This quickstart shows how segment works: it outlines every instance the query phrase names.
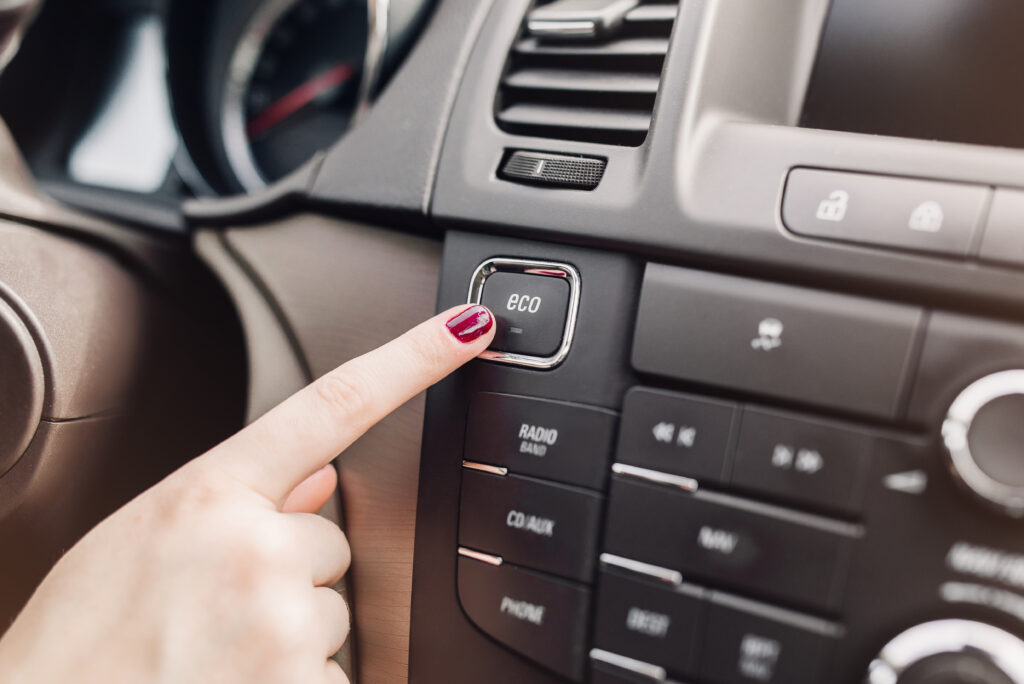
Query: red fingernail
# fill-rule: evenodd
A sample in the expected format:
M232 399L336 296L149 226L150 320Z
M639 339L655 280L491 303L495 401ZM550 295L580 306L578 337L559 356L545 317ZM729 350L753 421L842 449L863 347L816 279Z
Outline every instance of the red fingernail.
M460 342L467 343L472 341L487 333L492 327L494 322L491 314L485 306L475 305L467 308L448 320L446 325L453 336L457 338Z

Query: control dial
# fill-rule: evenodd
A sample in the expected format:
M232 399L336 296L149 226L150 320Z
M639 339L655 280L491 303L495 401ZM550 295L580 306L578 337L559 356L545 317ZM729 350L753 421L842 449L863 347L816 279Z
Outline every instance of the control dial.
M964 620L951 619L925 623L907 630L888 643L870 666L865 684L1024 684L1024 641L1005 631L987 624Z
M1016 517L1024 517L1024 370L1010 370L992 374L976 381L963 390L950 406L942 428L942 435L954 472L968 489L985 501Z

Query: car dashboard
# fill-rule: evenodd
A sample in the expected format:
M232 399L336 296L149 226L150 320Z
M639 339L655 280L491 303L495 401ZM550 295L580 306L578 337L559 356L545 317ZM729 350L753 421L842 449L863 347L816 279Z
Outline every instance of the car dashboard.
M236 312L245 367L244 420L252 420L300 385L403 331L432 312L467 302L486 304L498 318L498 335L489 351L391 416L338 459L341 521L353 544L351 677L355 682L912 684L1024 682L1024 403L1024 167L1019 32L1024 10L1008 0L783 0L504 0L101 3L50 1L0 85L0 110L41 189L78 210L193 248ZM125 240L67 219L60 232L116 245ZM110 36L76 30L69 16ZM76 51L46 48L74 37Z

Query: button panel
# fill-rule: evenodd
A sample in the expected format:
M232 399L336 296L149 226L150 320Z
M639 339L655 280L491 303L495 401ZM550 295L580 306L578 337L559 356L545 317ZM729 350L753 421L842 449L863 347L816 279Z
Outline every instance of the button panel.
M467 439L447 442L445 463L463 460L457 589L468 623L455 627L476 682L497 662L494 681L556 681L495 648L495 641L574 682L811 683L860 681L876 649L907 623L936 611L990 622L1016 619L1006 598L1021 591L1018 579L986 570L993 559L1005 564L1020 560L1019 520L999 519L990 509L973 506L935 453L939 425L954 396L979 376L1024 366L1024 326L932 310L926 316L919 308L662 266L648 266L634 341L632 373L624 363L609 368L623 412L571 403L507 394L519 391L589 400L595 375L580 381L577 361L547 376L474 363L467 370ZM639 379L657 385L656 375L678 390L628 386ZM429 575L419 591L449 592ZM559 623L558 633L543 631L548 615ZM491 639L474 641L470 621ZM601 403L616 406L606 389ZM475 600L487 585L487 601Z
M962 257L967 257L973 236L988 203L992 190L982 186L813 169L794 169L789 173L782 208L783 223L794 233L822 238L898 248L941 253Z
M582 681L584 672L586 634L590 610L590 592L585 586L502 564L495 566L468 558L458 558L458 594L464 611L480 629L510 647L573 681Z
M585 490L511 475L505 477L467 469L463 473L459 535L460 545L500 556L508 562L582 581L591 581L594 570L602 503L600 495Z
M596 489L603 489L606 483L617 418L614 412L594 407L494 393L480 393L473 397L468 417L465 460L507 467L513 474L523 474Z
M680 571L685 577L810 609L835 611L840 605L844 563L856 531L856 527L718 495L678 493L669 489L616 477L611 486L605 537L605 552Z
M922 316L920 309L860 298L659 265L647 265L633 348L633 365L638 371L824 406L886 418L896 418L904 390L906 366ZM853 350L870 350L870 364Z

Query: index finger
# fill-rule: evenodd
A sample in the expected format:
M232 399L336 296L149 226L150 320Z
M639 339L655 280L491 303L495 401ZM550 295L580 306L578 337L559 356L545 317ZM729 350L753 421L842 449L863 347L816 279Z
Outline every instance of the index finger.
M388 343L331 371L290 397L256 421L203 456L268 498L279 507L291 491L308 476L324 466L382 418L486 349L493 338L494 317L485 307L463 305L435 316Z

